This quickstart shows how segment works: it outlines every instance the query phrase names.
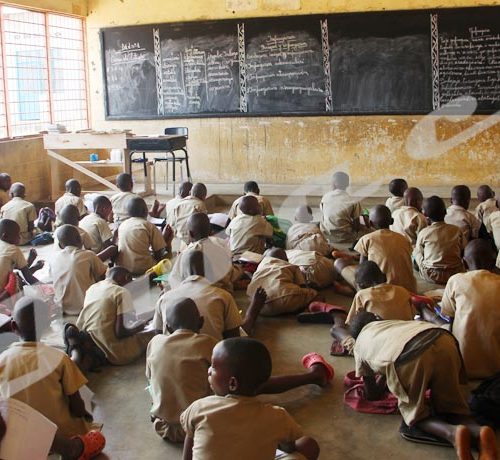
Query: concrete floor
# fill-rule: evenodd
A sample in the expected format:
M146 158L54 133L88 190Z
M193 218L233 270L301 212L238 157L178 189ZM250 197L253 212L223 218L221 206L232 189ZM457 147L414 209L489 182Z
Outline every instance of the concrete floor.
M284 406L303 427L305 433L317 439L321 448L321 459L404 459L409 460L427 458L436 460L456 458L453 450L410 443L401 439L397 431L402 418L396 415L385 416L356 413L343 403L343 376L354 368L353 359L348 357L332 357L328 354L331 343L328 325L303 325L298 323L293 316L276 318L260 318L257 324L255 336L266 344L273 358L273 374L278 375L302 372L301 357L311 351L320 352L335 368L335 379L325 389L310 385L278 395L261 397L263 400ZM90 373L88 385L95 394L95 420L104 423L103 431L107 440L105 451L98 459L129 460L182 459L182 447L167 443L156 435L149 420L150 399L146 390L145 363L144 358L134 364L124 367L109 367L98 373ZM352 299L338 295L328 289L321 292L329 302L349 306ZM249 304L244 290L235 293L237 304L244 310ZM281 209L280 215L290 219L293 209ZM149 300L151 309L157 295L154 291ZM44 254L50 248L43 248L39 253ZM229 438L226 442L238 442Z

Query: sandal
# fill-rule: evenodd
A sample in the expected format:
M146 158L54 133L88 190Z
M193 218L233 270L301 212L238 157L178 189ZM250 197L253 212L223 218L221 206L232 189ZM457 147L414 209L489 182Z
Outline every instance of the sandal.
M305 312L297 315L297 320L299 323L318 324L333 324L334 322L333 317L330 313L326 312L319 312L309 313Z
M312 313L325 312L325 313L336 312L347 314L344 308L343 307L330 304L323 302L315 301L310 303L308 307L308 311Z
M302 364L306 369L310 369L313 365L317 364L321 364L325 369L327 373L327 380L328 382L332 380L334 376L334 370L332 366L318 353L313 352L305 355L302 359Z
M335 356L348 356L349 354L348 350L346 350L344 346L336 339L333 339L333 341L330 350L330 355Z
M105 446L106 442L105 438L100 431L92 430L82 436L75 436L70 439L80 439L83 445L83 451L78 460L89 460L95 457L101 453Z

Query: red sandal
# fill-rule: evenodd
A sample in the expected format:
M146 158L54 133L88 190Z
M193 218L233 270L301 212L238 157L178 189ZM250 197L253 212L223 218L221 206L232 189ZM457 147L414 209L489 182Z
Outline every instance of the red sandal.
M315 301L310 303L308 307L308 311L312 313L317 313L322 312L329 313L333 311L336 312L343 313L347 315L347 313L343 307L317 301Z
M302 359L302 364L306 369L310 369L313 365L317 364L321 364L325 369L327 373L327 380L328 382L332 380L334 376L334 370L332 366L318 353L313 352L305 355Z
M105 446L106 442L105 438L100 431L92 430L82 436L76 436L71 439L81 439L83 446L83 451L78 460L89 460L95 457L101 453Z

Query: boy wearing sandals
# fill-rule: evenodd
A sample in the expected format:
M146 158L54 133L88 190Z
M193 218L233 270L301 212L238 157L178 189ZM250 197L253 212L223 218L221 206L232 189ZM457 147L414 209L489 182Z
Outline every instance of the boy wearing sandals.
M103 425L93 423L91 415L87 413L78 390L88 382L76 365L61 351L40 343L40 338L50 325L49 308L46 303L29 297L23 297L15 304L12 328L21 339L14 343L0 355L0 373L1 377L0 394L2 398L14 398L32 407L58 426L56 437L79 437L83 445L80 454L74 458L90 458L100 453L105 443L103 436L91 431Z
M302 429L283 408L263 403L254 397L258 394L283 391L294 387L290 385L295 377L284 377L270 378L272 367L270 354L264 344L252 338L232 338L220 342L213 350L211 364L208 373L208 381L215 395L197 400L184 411L179 419L186 434L184 445L184 459L213 460L223 458L238 458L242 460L274 460L277 447L292 455L285 458L316 460L319 454L319 446L314 439L303 436ZM333 377L333 369L317 354L305 355L303 362L306 367L321 369L325 383Z

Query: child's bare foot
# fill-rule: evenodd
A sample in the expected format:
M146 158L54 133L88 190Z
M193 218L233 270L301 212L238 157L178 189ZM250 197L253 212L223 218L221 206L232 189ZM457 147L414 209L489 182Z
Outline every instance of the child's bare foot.
M479 460L498 460L498 454L495 434L492 428L488 426L482 426L480 432L480 451Z
M457 458L460 460L474 460L471 453L471 433L469 429L464 425L460 425L456 427L455 438L455 447L457 454Z

